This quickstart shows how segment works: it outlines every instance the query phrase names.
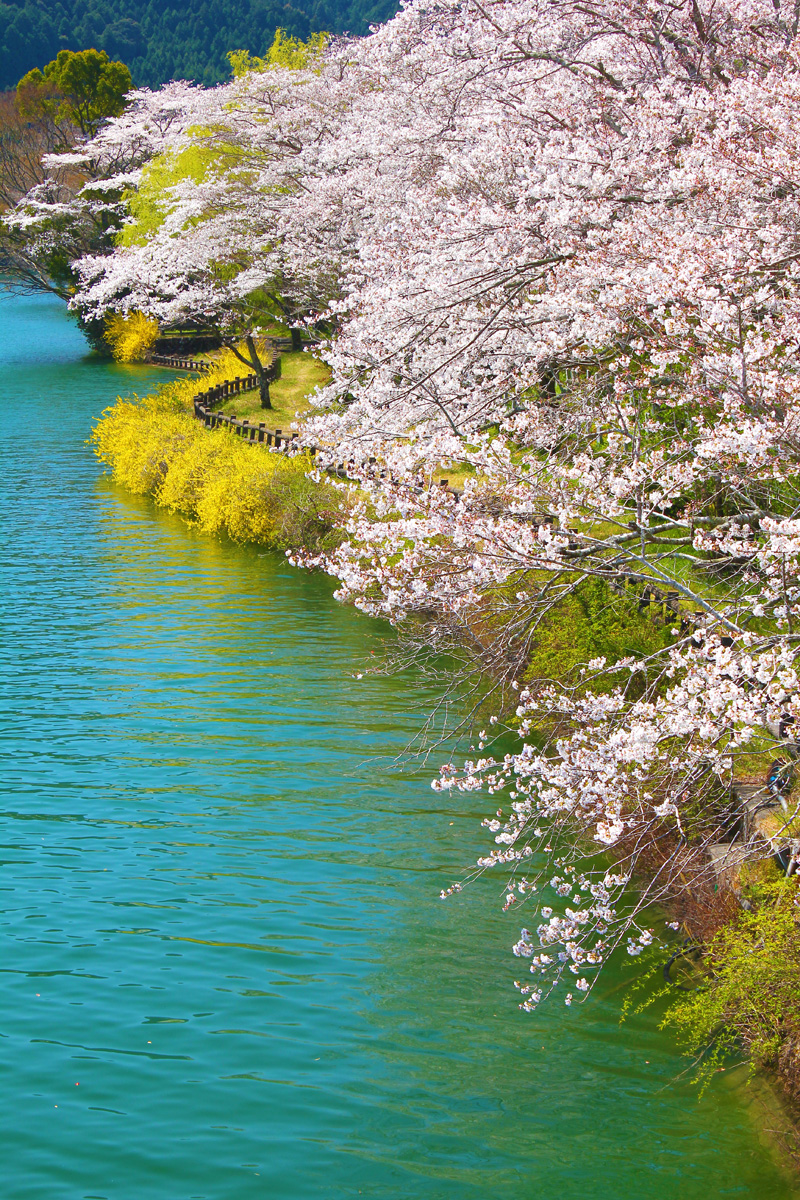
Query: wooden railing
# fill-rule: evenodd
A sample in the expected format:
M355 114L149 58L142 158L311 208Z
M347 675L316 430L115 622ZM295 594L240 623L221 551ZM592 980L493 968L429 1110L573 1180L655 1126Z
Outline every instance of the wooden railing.
M159 354L153 354L148 357L147 362L151 365L162 366L177 370L181 370L193 372L204 372L210 369L211 364L207 361Z
M194 416L208 428L227 427L240 436L252 442L263 443L276 448L286 448L287 444L297 437L296 433L287 438L280 429L273 431L268 429L265 422L256 423L214 410L232 396L258 389L260 384L258 375L251 374L246 376L223 381L193 396ZM280 355L274 351L272 360L264 372L264 377L269 384L273 382L280 376Z
M207 360L194 359L190 357L157 353L153 353L148 356L147 361L150 365L161 366L173 369L201 373L211 369L213 363ZM271 336L268 341L272 354L272 365L274 365L276 356L280 356L280 352L292 350L294 345L291 337L281 337ZM315 340L306 339L302 345L308 347L318 344Z

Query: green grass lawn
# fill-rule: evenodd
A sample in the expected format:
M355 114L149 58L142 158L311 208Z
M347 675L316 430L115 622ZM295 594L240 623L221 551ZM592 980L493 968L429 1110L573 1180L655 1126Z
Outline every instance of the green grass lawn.
M261 409L258 390L244 393L229 399L221 410L227 414L257 422L264 422L269 429L280 428L288 432L297 416L306 414L311 408L308 398L315 388L328 382L330 375L328 367L308 352L284 352L281 357L281 378L270 385L271 410Z

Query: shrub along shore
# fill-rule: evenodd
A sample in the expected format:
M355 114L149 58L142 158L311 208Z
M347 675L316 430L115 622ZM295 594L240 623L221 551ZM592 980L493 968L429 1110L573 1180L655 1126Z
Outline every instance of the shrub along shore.
M112 478L134 493L152 496L156 504L187 518L205 532L226 534L234 540L282 550L299 546L319 550L333 540L334 516L342 504L337 492L324 481L317 482L309 478L310 459L304 455L289 457L255 450L225 430L208 431L192 416L192 400L198 389L197 379L187 378L162 385L152 395L121 399L104 411L90 438L96 456L109 468ZM285 397L276 389L276 412L288 422L287 404L295 400L295 377L299 375L303 387L314 380L314 371L305 366L303 371L289 371ZM233 376L238 364L231 352L222 352L203 379L208 387ZM238 407L244 409L248 402L244 397L236 397Z

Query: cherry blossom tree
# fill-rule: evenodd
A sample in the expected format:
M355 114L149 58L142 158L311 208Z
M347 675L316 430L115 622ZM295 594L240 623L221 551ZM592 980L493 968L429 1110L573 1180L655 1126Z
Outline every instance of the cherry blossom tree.
M315 65L305 68L261 65L238 76L230 86L203 92L190 127L184 123L183 137L151 157L139 173L128 196L128 218L119 235L117 252L84 256L77 265L82 284L73 306L94 319L110 311L141 311L165 324L188 323L215 333L261 380L262 404L269 406L267 366L258 342L259 329L277 320L289 325L299 349L300 323L326 305L331 293L330 237L325 239L326 261L311 268L287 254L282 220L287 210L296 210L304 178L309 174L326 121L330 94ZM117 127L104 135L131 133L136 126L130 119L127 132ZM145 112L153 100L148 93L140 102ZM330 218L326 233L334 234Z
M602 61L588 56L585 27L578 59L566 60L549 28L544 53L515 26L507 59L495 41L492 58L497 105L475 62L479 40L472 33L460 44L482 92L463 101L470 136L434 177L407 189L404 206L368 227L339 310L344 320L331 351L334 396L346 388L355 403L314 423L313 437L349 454L361 488L372 494L351 519L349 539L327 565L342 581L340 596L399 623L424 612L434 635L452 630L474 640L488 609L504 611L497 642L520 630L520 654L504 663L513 676L547 614L588 576L668 600L675 615L674 644L653 662L589 663L588 687L549 683L524 690L517 711L521 736L553 730L543 752L525 740L519 754L479 759L445 772L440 785L509 795L510 808L489 823L500 846L481 865L510 864L516 872L508 903L537 890L545 879L572 904L525 934L515 949L553 984L570 968L586 991L588 967L598 966L621 940L636 954L654 935L638 924L648 905L712 868L690 847L680 813L706 803L704 845L720 839L719 791L754 732L796 720L796 425L797 52L788 30L764 12L721 14L713 36L701 14L686 10L683 34L664 29L665 54L636 57L626 32L614 41L606 24ZM461 500L414 486L440 463L468 472ZM587 869L586 842L615 849L620 868ZM662 857L634 901L628 885L656 842ZM632 682L593 692L604 671L613 678L627 670ZM521 983L526 1007L536 1004L547 984ZM385 461L389 480L373 485L370 457ZM544 854L546 866L531 881L525 867Z

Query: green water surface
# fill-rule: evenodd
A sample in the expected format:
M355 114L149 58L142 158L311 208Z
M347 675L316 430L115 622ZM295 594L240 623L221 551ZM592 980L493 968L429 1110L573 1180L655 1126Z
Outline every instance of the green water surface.
M392 764L436 698L430 685L413 678L352 677L389 634L383 626L333 602L330 580L290 569L281 557L214 541L105 481L84 443L93 419L120 390L145 390L157 372L95 362L58 303L3 295L0 300L3 791L0 863L1 1200L338 1200L359 1196L400 1200L706 1200L713 1196L781 1199L795 1194L760 1132L760 1116L724 1075L700 1101L678 1074L686 1067L650 1013L618 1025L620 987L633 965L622 962L580 1012L554 1004L533 1018L519 1013L511 982L525 967L509 955L521 917L500 912L501 880L488 879L443 904L437 894L487 844L478 824L486 799L437 796L429 787L430 770L408 774Z

